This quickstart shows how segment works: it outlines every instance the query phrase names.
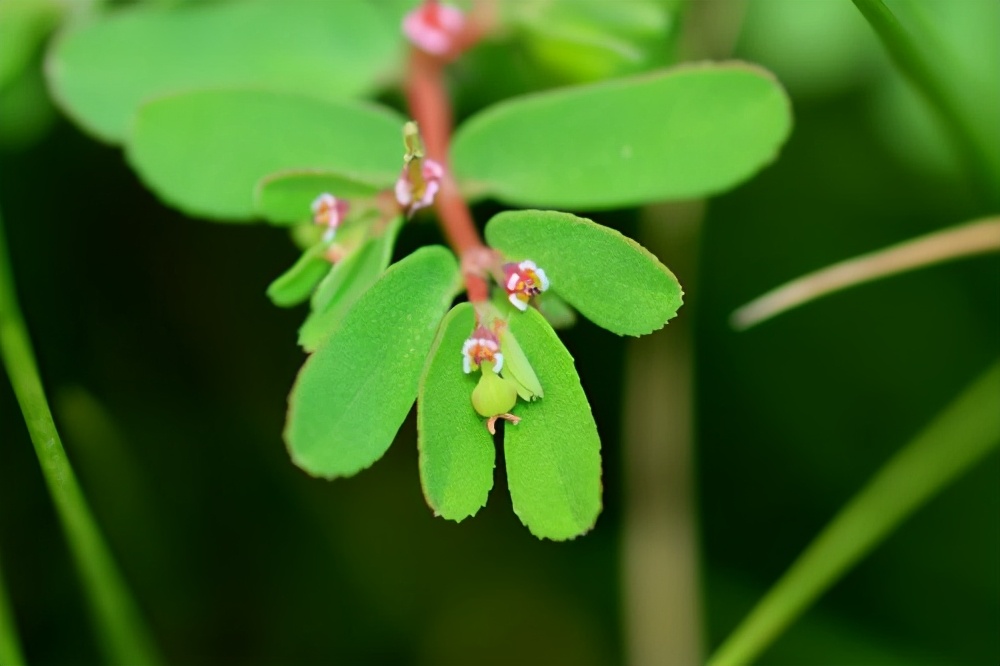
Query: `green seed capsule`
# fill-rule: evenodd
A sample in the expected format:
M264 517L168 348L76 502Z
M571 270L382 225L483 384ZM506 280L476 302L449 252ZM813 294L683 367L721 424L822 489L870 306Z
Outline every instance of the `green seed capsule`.
M491 417L508 413L512 410L518 397L517 390L512 382L504 379L494 372L491 363L483 363L482 368L482 375L472 394L472 403L477 412L484 417Z

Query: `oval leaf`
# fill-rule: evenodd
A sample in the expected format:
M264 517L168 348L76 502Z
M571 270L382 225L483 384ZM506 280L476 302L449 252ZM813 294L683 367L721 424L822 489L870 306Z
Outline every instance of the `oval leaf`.
M316 170L292 170L266 176L257 183L254 193L254 203L257 214L272 224L286 225L302 223L311 220L311 205L319 194L328 193L343 199L354 199L370 197L380 190L379 184L365 183L335 172Z
M301 96L255 91L198 91L155 100L140 108L127 143L127 158L148 186L164 200L191 215L243 221L254 218L254 191L259 180L273 173L291 169L318 169L335 171L353 179L388 187L396 180L400 167L400 139L403 120L398 114L382 107L352 102L326 102Z
M789 101L777 81L767 71L743 63L685 66L658 73L523 97L495 105L472 118L457 131L451 151L455 174L469 191L481 192L515 205L588 209L627 207L655 201L700 197L726 190L741 182L774 159L791 126Z
M332 268L314 292L311 302L312 310L300 329L298 342L307 351L312 352L342 321L344 316L357 301L378 279L389 265L396 237L403 219L398 217L381 236L367 240L355 251Z
M198 88L241 87L304 94L325 99L343 99L371 92L397 62L402 42L395 29L368 3L354 1L320 2L313 0L250 0L241 2L209 3L169 9L146 5L107 16L65 36L54 47L47 66L52 92L69 114L100 138L115 142L123 141L130 119L142 102L152 97Z
M386 451L416 398L421 371L440 322L454 296L458 272L453 254L439 246L423 247L390 268L345 317L344 322L305 363L290 394L288 419L284 436L294 463L311 474L331 478L352 475L376 462Z
M487 225L485 232L488 243L505 254L509 260L531 259L545 270L553 290L594 323L620 335L643 335L658 329L674 316L681 305L683 292L675 276L645 248L614 230L570 214L553 211L507 211L494 216Z
M420 476L425 499L435 514L450 520L460 521L477 513L485 504L493 484L495 453L492 437L472 407L471 394L476 385L479 373L465 374L462 369L461 347L475 327L475 312L468 302L454 307L444 319L424 370L420 385L417 406L417 420Z
M504 447L509 487L515 513L535 536L557 540L565 540L587 532L594 524L601 509L601 465L599 436L571 356L550 326L536 310L529 309L526 313L511 317L509 325L532 360L532 365L545 389L545 398L528 403L519 403L515 410L521 420L518 425L506 424L504 428Z
M267 295L274 304L280 307L292 307L307 300L316 286L330 270L331 266L329 261L324 256L325 244L320 244L305 251L292 267L272 282L267 289Z

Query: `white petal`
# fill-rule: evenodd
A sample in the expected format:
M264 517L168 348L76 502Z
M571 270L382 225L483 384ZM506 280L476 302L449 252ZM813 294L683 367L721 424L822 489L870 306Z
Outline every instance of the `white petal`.
M496 353L494 356L494 372L498 374L500 373L503 366L503 353Z
M509 294L509 301L519 310L523 312L526 311L528 307L526 303L517 298L517 294Z
M465 374L469 374L471 371L471 366L470 359L467 355L463 355L463 370Z
M512 273L507 282L506 287L508 291L512 291L515 287L520 278L519 274L515 273Z
M540 282L540 290L544 291L548 290L549 286L549 281L543 269L538 268L534 271Z
M395 194L397 202L404 208L409 206L412 201L412 188L410 182L405 176L405 166L404 169L404 174L396 181L395 188Z

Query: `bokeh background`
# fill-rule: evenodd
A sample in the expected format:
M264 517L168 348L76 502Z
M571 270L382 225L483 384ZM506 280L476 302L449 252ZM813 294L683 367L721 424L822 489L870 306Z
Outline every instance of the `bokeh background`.
M605 509L593 532L566 544L538 541L512 513L501 457L489 503L474 519L456 524L433 518L420 493L413 415L384 459L356 477L331 483L311 479L291 464L281 439L286 396L303 358L294 337L304 311L273 308L263 291L297 256L282 230L263 226L228 226L190 219L160 204L127 167L120 150L93 141L36 96L28 114L15 108L11 91L0 91L0 196L19 292L56 419L92 507L169 661L182 664L364 663L433 664L614 664L626 661L627 614L623 580L628 455L626 404L646 389L624 372L629 343L583 321L562 336L576 360L603 439ZM659 58L735 55L772 68L792 96L796 126L778 161L743 186L706 204L593 216L631 236L677 220L696 235L664 253L690 296L680 320L656 336L688 335L692 344L694 416L692 484L699 554L697 577L704 646L716 646L848 498L997 355L1000 345L1000 260L992 255L934 267L837 294L741 334L726 323L731 310L781 282L827 264L991 212L969 189L921 100L906 87L852 3L835 0L756 0L750 3L694 2L668 30L673 47ZM767 664L994 664L1000 662L1000 460L996 452L916 515L827 594L760 659ZM81 590L10 385L0 383L0 543L5 577L30 664L99 663ZM453 73L461 115L515 90L588 78L571 50L558 50L539 66L528 41L484 47ZM964 21L961 0L949 14L971 57L989 57L982 27ZM429 219L405 227L396 256L440 237ZM498 207L487 202L475 212L482 222Z

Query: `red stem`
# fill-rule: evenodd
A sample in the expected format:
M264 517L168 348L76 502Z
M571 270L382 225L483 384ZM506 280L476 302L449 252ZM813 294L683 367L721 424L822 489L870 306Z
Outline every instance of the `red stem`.
M411 46L407 79L405 87L410 113L419 126L428 157L440 163L444 168L445 173L434 205L444 234L449 244L462 260L463 275L469 300L474 303L489 300L489 284L479 270L475 269L475 258L488 251L474 224L470 210L451 175L448 159L452 122L452 111L444 80L444 61Z

